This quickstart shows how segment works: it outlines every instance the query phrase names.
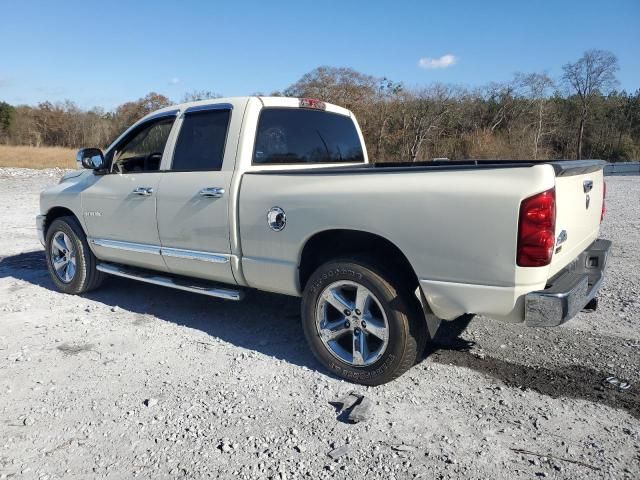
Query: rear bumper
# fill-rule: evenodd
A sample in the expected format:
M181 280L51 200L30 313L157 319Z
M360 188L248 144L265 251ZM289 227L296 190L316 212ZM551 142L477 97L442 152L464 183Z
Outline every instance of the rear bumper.
M612 241L597 239L570 264L552 278L545 289L528 293L525 297L525 322L528 326L537 327L547 327L559 325L569 320L585 307L597 294L603 279L608 255Z

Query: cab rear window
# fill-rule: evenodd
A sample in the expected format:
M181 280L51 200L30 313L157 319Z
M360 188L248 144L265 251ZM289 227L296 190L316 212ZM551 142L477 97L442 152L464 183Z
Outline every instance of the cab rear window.
M352 120L346 116L324 111L290 108L267 108L262 111L259 120L253 160L253 164L303 164L364 162L364 156L359 136Z

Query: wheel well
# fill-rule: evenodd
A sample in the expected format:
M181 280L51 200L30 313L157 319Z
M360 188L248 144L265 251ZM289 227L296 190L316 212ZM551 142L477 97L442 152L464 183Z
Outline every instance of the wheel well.
M66 216L71 216L75 218L78 222L81 225L77 217L70 209L63 207L53 207L48 211L46 215L46 219L44 227L44 235L46 239L46 234L49 227L55 219Z
M362 231L338 229L320 232L311 237L304 246L301 256L299 271L300 288L303 290L312 273L322 264L334 258L351 255L363 255L373 260L386 271L396 276L410 287L412 292L418 285L418 279L409 261L399 248L390 241L378 235Z

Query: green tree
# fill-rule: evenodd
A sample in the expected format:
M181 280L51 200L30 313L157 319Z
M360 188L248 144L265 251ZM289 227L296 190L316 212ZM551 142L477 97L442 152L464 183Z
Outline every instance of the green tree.
M0 139L6 136L8 132L15 114L15 108L9 104L5 102L0 102Z

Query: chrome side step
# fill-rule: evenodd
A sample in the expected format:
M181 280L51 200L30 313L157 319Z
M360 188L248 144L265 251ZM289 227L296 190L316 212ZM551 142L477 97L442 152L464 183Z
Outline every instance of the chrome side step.
M183 277L171 276L167 274L161 274L157 272L107 263L99 263L96 267L97 270L109 274L153 284L186 291L224 299L237 301L243 299L243 291L221 287L214 283L210 282Z

